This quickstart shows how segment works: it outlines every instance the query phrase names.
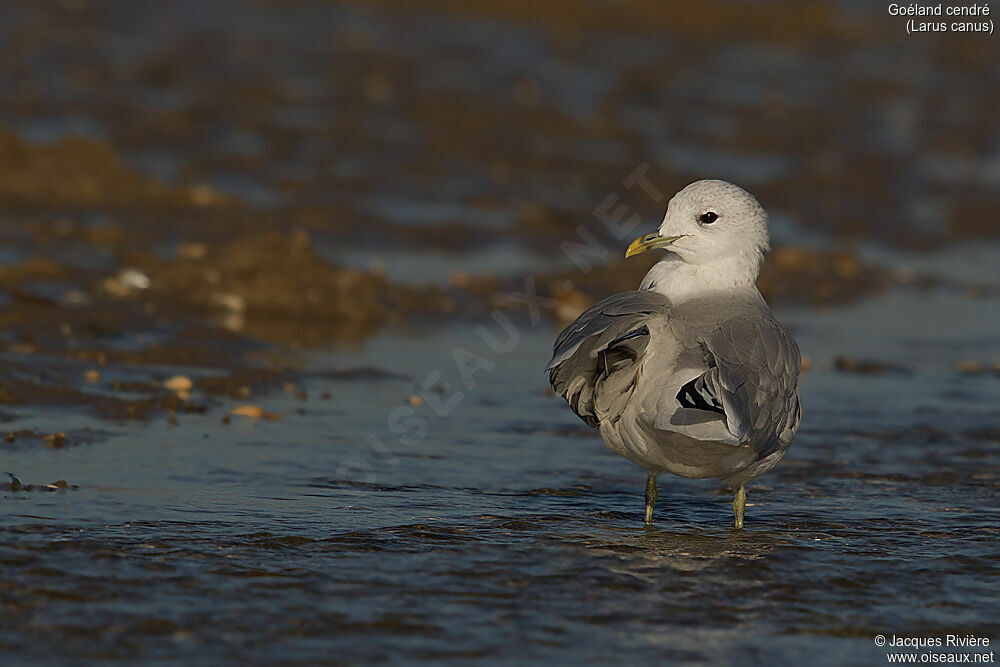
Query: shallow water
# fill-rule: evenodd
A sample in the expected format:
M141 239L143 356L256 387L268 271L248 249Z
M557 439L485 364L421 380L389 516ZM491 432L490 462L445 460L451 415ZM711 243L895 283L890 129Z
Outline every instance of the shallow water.
M357 349L312 355L312 369L379 368L392 374L358 373L350 380L310 379L305 400L281 392L260 402L282 420L221 424L218 412L180 416L178 426L121 427L101 445L17 452L18 476L26 482L62 476L81 485L75 491L5 493L0 558L6 575L1 643L21 658L220 660L369 662L484 658L499 665L529 659L593 664L676 661L700 663L792 661L869 663L884 659L872 642L876 633L996 635L1000 440L1000 386L994 376L961 376L952 368L955 352L998 355L998 331L965 328L988 303L907 292L842 309L782 313L814 364L801 383L805 416L794 446L782 464L750 486L746 531L730 530L730 499L705 482L662 477L654 527L641 524L643 472L612 453L557 400L542 392L551 328L520 321L517 349L503 356L488 350L470 324L410 335L384 334ZM413 413L427 420L427 435L414 444L402 444L387 420L435 369L449 385L441 401L464 394L445 418L423 403ZM832 355L876 334L906 371L856 377L831 368ZM450 353L464 348L497 364L475 376L476 388L464 391ZM872 313L937 308L942 297L953 309L922 328L902 318L878 323Z

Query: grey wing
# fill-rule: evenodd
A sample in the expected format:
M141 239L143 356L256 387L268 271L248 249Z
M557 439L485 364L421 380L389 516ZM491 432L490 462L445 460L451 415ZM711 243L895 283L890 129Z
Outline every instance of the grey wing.
M801 414L797 386L801 363L799 350L795 342L766 311L755 314L744 314L726 321L709 332L700 342L709 370L683 388L697 395L697 399L722 410L728 431L740 442L749 442L760 459L778 450L783 443L787 444L797 428Z
M651 317L666 315L670 307L669 301L661 295L648 291L634 291L614 295L591 307L583 313L558 336L554 346L553 357L547 367L550 382L556 394L566 399L573 411L589 425L596 426L604 419L620 416L629 395L634 388L640 362L650 338L648 322Z

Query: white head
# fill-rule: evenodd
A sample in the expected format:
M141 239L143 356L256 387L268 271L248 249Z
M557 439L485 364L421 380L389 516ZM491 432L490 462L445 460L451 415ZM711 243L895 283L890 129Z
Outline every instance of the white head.
M626 251L626 258L657 247L670 251L665 260L670 266L649 272L661 277L665 268L678 269L678 262L689 266L688 275L703 275L707 289L717 282L722 286L754 284L765 252L769 249L767 214L754 197L740 187L721 180L701 180L688 185L670 200L664 219L656 232L635 240ZM644 287L652 287L652 281L644 281Z

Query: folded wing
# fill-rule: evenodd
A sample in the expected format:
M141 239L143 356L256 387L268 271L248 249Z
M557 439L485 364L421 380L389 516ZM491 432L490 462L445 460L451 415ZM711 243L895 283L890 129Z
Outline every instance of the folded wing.
M697 402L711 409L721 409L729 432L738 442L749 442L760 459L778 450L781 440L789 440L797 427L800 415L797 385L801 362L798 347L766 310L729 318L710 330L699 340L708 370L683 387L684 395L678 395L678 400Z

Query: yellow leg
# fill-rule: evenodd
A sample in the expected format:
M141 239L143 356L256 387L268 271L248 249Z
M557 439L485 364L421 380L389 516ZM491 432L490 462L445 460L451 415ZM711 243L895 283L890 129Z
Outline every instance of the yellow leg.
M656 474L649 474L647 481L645 493L645 524L652 525L652 514L654 505L658 497L658 492L655 481Z
M743 528L746 503L746 495L745 486L741 484L737 489L734 500L732 505L735 517L735 526L738 530Z

